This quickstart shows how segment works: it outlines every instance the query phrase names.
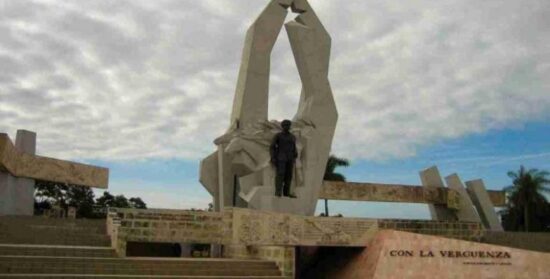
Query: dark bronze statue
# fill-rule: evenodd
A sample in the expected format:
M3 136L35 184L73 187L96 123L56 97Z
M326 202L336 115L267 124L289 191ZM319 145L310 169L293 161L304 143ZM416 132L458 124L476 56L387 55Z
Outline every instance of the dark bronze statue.
M295 160L297 159L296 137L290 133L291 121L289 120L284 120L281 124L283 131L275 135L270 148L271 160L272 164L275 166L276 172L275 186L276 188L276 196L285 196L295 198L295 196L291 195L290 190Z

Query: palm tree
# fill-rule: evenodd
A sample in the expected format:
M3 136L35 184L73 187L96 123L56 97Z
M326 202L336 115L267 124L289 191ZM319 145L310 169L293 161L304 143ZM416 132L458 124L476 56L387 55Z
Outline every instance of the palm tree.
M328 159L325 171L324 177L323 179L327 181L341 181L345 183L346 179L344 175L340 173L336 173L335 170L338 167L346 167L350 165L349 160L348 160L344 158L340 158L333 155L330 155ZM326 198L325 200L325 216L329 216L328 204L328 200Z
M547 205L547 201L543 193L550 193L550 188L544 186L550 184L550 180L546 178L550 173L546 171L540 171L536 169L531 169L527 170L521 165L518 172L509 171L508 176L513 179L513 184L503 189L509 194L508 208L508 212L511 217L515 219L516 224L520 223L521 215L523 215L523 228L527 233L532 226L530 220L533 219L539 209L545 208ZM514 212L519 213L523 214L514 214Z

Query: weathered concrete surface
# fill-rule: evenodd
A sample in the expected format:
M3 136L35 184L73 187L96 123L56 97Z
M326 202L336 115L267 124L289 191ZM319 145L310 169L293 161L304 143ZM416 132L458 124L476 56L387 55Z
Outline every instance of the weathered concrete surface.
M233 233L228 241L234 244L243 245L261 245L308 246L328 246L332 245L343 246L353 246L370 239L377 230L377 223L375 219L348 218L329 218L305 216L277 213L264 211L233 208L226 211L224 218L230 218L231 222L229 231Z
M113 241L113 246L122 254L127 241L184 243L204 243L230 245L261 246L336 246L363 247L379 228L392 229L479 241L483 233L480 223L466 222L446 222L423 220L376 219L360 218L316 217L280 213L240 208L226 208L221 212L188 211L182 210L158 210L124 209L112 208L109 214L108 221L108 229Z
M488 194L486 190L483 182L480 178L476 180L468 181L466 182L467 190L476 209L483 223L488 230L497 231L503 231L503 228L495 211Z
M234 134L240 134L241 130L255 129L256 123L267 122L268 111L270 62L271 58L271 52L287 15L287 8L292 1L275 0L270 2L250 27L247 32L242 55L242 60L237 83L230 122L230 126L227 133L215 141L218 146L218 150L211 154L201 162L200 181L214 197L215 206L218 210L226 206L234 206L233 201L234 192L236 188L235 178L240 171L240 177L247 176L243 173L248 168L250 172L269 167L268 150L254 141L240 139ZM242 181L242 187L246 189L261 185L253 183L249 185L251 181ZM225 151L233 139L232 155ZM252 147L256 152L248 152ZM270 144L265 142L266 147Z
M200 181L214 197L218 209L227 206L236 206L275 211L293 209L292 213L311 216L314 212L338 116L328 78L328 69L330 54L330 37L306 0L272 0L248 29L245 41L229 129L225 134L215 140L219 151L205 158L201 164ZM298 110L293 120L291 131L296 137L298 154L291 192L299 198L291 201L272 200L268 203L261 202L268 196L272 196L271 190L274 186L274 172L270 161L269 146L275 134L281 130L280 123L276 121L268 122L269 79L271 56L271 52L285 20L289 8L300 14L295 20L285 25L289 38L302 83L302 91Z
M324 181L319 195L319 199L343 200L364 201L387 202L420 203L430 203L434 204L445 205L450 208L458 209L458 205L453 202L449 203L449 193L456 190L444 188L430 188L412 185L389 184L373 183L340 182L332 181ZM453 196L459 194L454 192Z
M6 133L0 133L0 170L12 174L13 176L41 180L80 185L85 186L101 188L108 188L108 180L109 170L105 168L56 159L34 155L16 149Z
M304 137L302 154L300 156L303 175L303 187L296 187L296 194L299 200L303 202L303 206L307 215L313 215L315 210L321 185L322 185L325 168L329 155L338 117L336 106L328 77L331 46L331 40L330 36L309 4L306 0L294 1L293 10L302 12L295 20L290 22L285 25L302 84L302 90L298 111L293 120L295 122L306 123L314 128L310 131L311 135Z
M506 193L505 191L493 190L487 190L487 192L492 203L495 207L502 207L506 206Z
M32 216L34 213L34 187L35 183L34 179L22 177L16 177L13 185L14 201L15 215L23 215ZM16 141L15 145L16 149L27 154L35 155L36 149L36 133L25 130L18 130L16 136Z
M420 172L420 176L421 180L423 186L427 188L445 188L439 172L436 166L434 166ZM430 204L429 207L430 213L433 220L446 221L452 221L457 220L457 218L452 210L448 209L446 206L434 204Z
M482 222L478 214L474 208L474 206L461 180L457 174L453 174L446 177L445 179L449 189L453 189L459 193L460 198L459 205L455 213L459 221Z
M33 179L21 177L16 177L7 172L0 171L0 215L15 215L32 216L34 212L34 185L35 181ZM15 147L18 151L30 154L35 154L36 148L36 134L33 132L25 130L18 130L16 136L16 142Z
M364 251L353 258L342 268L326 278L334 279L387 278L408 278L412 279L437 278L461 279L480 278L507 278L511 279L522 278L547 278L550 273L550 267L548 263L550 259L550 254L529 251L499 246L418 234L387 230L379 232Z
M16 181L16 177L15 177L8 173L0 171L0 215L20 215L15 209L16 198L16 194L14 193Z
M455 190L447 188L426 188L419 185L405 185L397 184L348 182L324 181L318 198L321 199L359 201L386 202L424 203L447 204L447 207L458 209L458 203L456 206L452 203L448 202L450 192L455 192ZM492 190L487 192L494 206L505 206L505 192ZM457 191L454 195L459 195Z

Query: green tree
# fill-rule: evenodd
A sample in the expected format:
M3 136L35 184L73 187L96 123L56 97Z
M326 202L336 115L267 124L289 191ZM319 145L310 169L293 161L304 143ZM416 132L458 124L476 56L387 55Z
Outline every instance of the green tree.
M47 181L37 180L35 183L35 214L43 214L45 209L50 209L53 205L58 206L64 210L67 210L69 206L77 208L77 217L82 218L94 218L93 206L95 205L93 191L88 187Z
M67 185L46 181L40 180L36 180L35 185L35 206L34 210L36 215L43 214L45 209L51 209L53 205L63 208L65 211L67 208L67 194L66 194L68 187Z
M323 179L327 181L340 181L345 182L346 178L343 174L335 172L336 168L339 167L348 167L350 164L349 160L348 160L344 158L340 158L333 155L330 155L328 159ZM326 198L325 201L325 216L329 216L328 204L328 200Z
M105 191L102 196L96 199L96 203L98 207L105 208L109 207L124 208L131 208L146 209L147 207L146 203L142 199L138 197L133 197L128 199L123 195L117 195L115 196L106 191Z
M116 195L113 202L113 207L122 208L130 208L131 206L131 205L128 199L123 195Z
M67 204L77 209L76 213L78 218L95 218L94 211L93 209L95 204L94 199L94 194L91 188L83 186L78 186L74 185L67 188L66 193Z
M108 192L109 191L104 191L102 196L96 199L96 202L97 206L102 208L113 207L115 197Z
M123 195L114 196L105 190L102 196L96 199L94 193L91 188L83 186L64 184L46 181L36 181L35 186L35 215L43 214L45 209L49 209L54 205L59 206L66 211L70 205L77 209L77 218L104 218L106 214L100 214L93 208L101 208L105 212L107 207L134 208L146 209L147 205L140 197L133 197L128 199Z
M550 193L550 188L546 187L550 182L548 178L549 172L532 169L527 170L521 165L517 172L509 171L508 175L513 181L513 185L504 188L508 195L508 204L502 215L503 225L507 230L523 230L527 232L535 230L547 230L550 225L548 222L549 205L543 193Z
M146 202L143 202L141 198L138 197L136 198L133 197L129 199L129 200L131 207L139 209L146 209L147 207L145 203Z

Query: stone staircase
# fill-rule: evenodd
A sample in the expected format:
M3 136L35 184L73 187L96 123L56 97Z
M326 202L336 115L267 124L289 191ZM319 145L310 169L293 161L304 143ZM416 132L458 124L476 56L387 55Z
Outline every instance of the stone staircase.
M80 220L52 219L36 217L22 217L2 216L0 219L0 244L23 244L46 245L92 246L95 247L110 247L110 239L106 234L106 225L104 220Z
M277 266L273 261L229 259L167 258L119 258L110 246L110 241L106 234L105 220L80 220L50 219L35 217L12 217L0 216L0 278L116 278L191 278L195 279L218 278L241 278L284 279Z

